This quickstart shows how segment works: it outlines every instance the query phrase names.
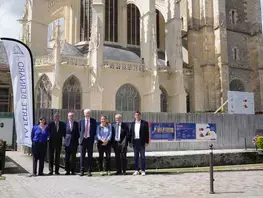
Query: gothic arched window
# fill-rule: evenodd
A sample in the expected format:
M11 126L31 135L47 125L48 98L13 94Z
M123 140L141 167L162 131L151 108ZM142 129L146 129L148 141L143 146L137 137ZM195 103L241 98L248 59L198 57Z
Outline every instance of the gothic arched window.
M36 108L51 108L52 98L51 89L52 85L47 75L45 75L45 74L41 76L37 84L36 91Z
M63 88L62 105L62 109L71 109L69 110L81 109L81 99L82 91L81 86L79 80L74 76L70 76L65 82Z
M244 85L242 81L238 79L235 79L231 81L229 87L230 85L230 91L237 91L244 92L245 90Z
M161 91L160 100L160 108L161 112L167 112L168 108L168 102L167 98L168 100L168 95L165 89L161 86L159 87Z
M141 100L140 95L136 88L133 86L129 84L123 84L118 90L116 94L116 110L119 111L139 111L140 109Z
M128 44L133 45L140 45L140 12L138 8L138 7L133 4L128 4L127 7L127 40Z
M116 42L118 42L118 0L106 0L105 3L105 41Z

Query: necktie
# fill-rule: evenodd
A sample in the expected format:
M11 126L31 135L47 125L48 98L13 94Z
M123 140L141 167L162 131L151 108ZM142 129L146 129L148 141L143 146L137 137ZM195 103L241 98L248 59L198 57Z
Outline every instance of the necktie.
M89 127L88 119L87 118L85 125L85 130L84 137L87 138L89 137L89 129L88 131Z
M116 129L116 141L119 141L119 124L118 122Z
M59 127L58 122L56 122L56 127L58 133Z

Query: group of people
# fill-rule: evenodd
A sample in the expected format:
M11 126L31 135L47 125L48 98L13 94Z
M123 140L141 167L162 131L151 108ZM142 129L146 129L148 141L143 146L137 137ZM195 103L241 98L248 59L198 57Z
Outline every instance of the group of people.
M39 161L38 176L43 175L44 163L47 151L47 145L49 145L49 175L53 175L54 167L55 163L55 174L59 175L60 156L63 140L65 140L65 165L66 175L76 175L76 157L78 146L80 150L80 176L84 175L85 170L86 152L87 154L87 166L88 176L92 176L93 145L96 143L99 155L99 168L101 172L101 175L111 175L111 150L114 150L116 162L116 170L115 175L126 175L127 163L127 146L133 147L134 153L134 161L135 171L132 175L139 175L139 155L141 158L141 175L145 177L145 148L149 143L149 129L148 122L141 119L141 114L139 111L135 112L134 117L135 119L129 128L125 123L123 123L120 114L115 115L115 124L108 123L106 115L102 115L100 118L100 125L97 126L96 119L90 117L91 113L90 109L84 109L84 118L78 122L74 121L74 112L68 112L68 121L65 123L61 121L58 112L54 116L54 121L47 124L45 117L40 118L39 123L33 127L31 135L33 160L33 176L37 176L37 161ZM105 169L103 168L104 152L106 155L106 164Z

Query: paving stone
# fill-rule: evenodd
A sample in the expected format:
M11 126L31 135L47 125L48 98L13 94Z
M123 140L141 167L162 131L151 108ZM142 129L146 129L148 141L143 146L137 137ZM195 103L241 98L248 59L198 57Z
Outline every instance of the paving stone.
M87 198L85 197L96 198L108 197L115 198L158 198L163 197L167 198L204 197L229 197L233 198L262 197L263 184L260 182L263 177L263 171L248 171L236 172L216 172L214 177L215 179L215 195L209 195L209 173L194 173L167 175L160 175L134 176L130 175L126 176L105 176L81 177L77 175L73 176L66 176L62 175L58 176L28 177L28 174L23 173L19 174L6 174L6 180L0 180L0 197L3 198L53 198ZM30 157L15 153L12 157L16 157L16 162L22 166L27 170L31 169L32 161ZM45 165L45 174L48 171L46 163Z

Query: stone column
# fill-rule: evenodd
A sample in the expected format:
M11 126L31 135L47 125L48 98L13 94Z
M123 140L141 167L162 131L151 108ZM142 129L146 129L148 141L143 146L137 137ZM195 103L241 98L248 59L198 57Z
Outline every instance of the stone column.
M261 35L256 35L249 38L248 39L248 44L249 56L250 56L249 60L252 71L251 74L251 84L252 90L254 93L255 107L255 111L257 112L261 111L261 102L260 83L260 74L259 69L262 65L262 62L260 62L260 53L259 46L262 46L262 36L260 32L259 34Z
M27 4L27 9L28 13L26 21L27 21L27 25L29 30L28 33L28 44L34 56L41 56L46 54L47 43L48 23L46 20L45 22L46 16L45 16L48 12L48 2L46 1L42 1L32 0L34 1L30 4L32 5Z
M158 71L157 64L157 52L156 21L155 0L147 0L144 4L145 8L141 17L141 28L142 26L141 35L141 41L142 53L146 67L148 72L145 75L146 88L145 92L144 99L143 111L152 112L160 112L160 96L161 92L159 88L159 83L157 71Z
M204 111L215 111L218 107L217 108L216 103L215 82L214 84L215 78L215 41L213 21L213 1L200 0L200 8L202 9L200 15L200 30L202 42L201 48L202 52L200 55L200 64L203 69L204 83L204 94L203 92L204 98Z
M71 28L72 30L71 22L70 11L71 13L71 8L68 4L68 6L65 6L64 9L64 30L65 40L70 43L71 43L72 39L71 38Z
M227 37L226 23L225 2L226 4L225 0L214 0L213 2L214 24L215 46L215 65L216 69L215 76L216 82L215 86L216 92L216 105L218 109L228 98L227 94L229 89L229 80L228 59ZM227 105L223 108L226 112L228 110Z
M93 12L92 21L91 37L90 44L90 55L89 59L90 63L88 64L92 67L91 76L91 81L90 100L90 104L92 109L100 110L104 107L102 107L103 101L102 99L103 89L100 84L101 68L102 66L103 68L104 58L104 29L105 25L104 12L105 12L104 5L104 1L102 0L94 0L93 3L92 14Z
M70 44L74 44L75 42L75 31L76 23L75 25L76 20L75 22L76 12L76 5L75 5L77 1L75 1L72 3L73 4L69 6L69 18L70 16L69 21L70 26L69 35L70 35L69 42Z
M119 10L118 23L119 27L118 31L119 35L119 41L123 47L127 47L127 3L124 1L118 1L119 3Z
M74 1L74 10L75 14L74 15L75 25L74 29L75 33L74 31L75 36L74 39L74 43L76 43L80 42L80 18L81 14L80 16L81 12L81 2L79 1Z
M203 68L201 68L201 64L200 62L202 50L202 44L203 46L201 39L202 39L200 31L200 1L194 0L188 0L188 32L187 37L188 45L189 63L189 67L192 67L194 72L193 81L193 83L189 92L190 100L191 111L194 112L199 112L199 111L203 112L205 108L204 103L204 83Z
M53 70L54 79L53 83L54 82L52 89L52 108L62 108L62 99L60 79L61 54L60 35L61 34L60 30L60 26L59 21L56 28L56 35L53 50L54 62L55 62Z
M171 76L171 82L169 90L171 90L170 94L169 95L169 111L180 113L185 113L186 111L186 93L184 88L183 69L182 45L181 31L180 12L180 8L179 3L175 2L174 6L174 10L171 14L170 17L166 23L166 28L167 32L165 36L166 44L165 43L166 49L167 59L169 62L169 67L170 67L173 74ZM173 41L175 42L170 42Z
M157 67L157 58L156 30L156 19L155 4L155 0L145 0L144 4L145 8L143 13L141 17L141 38L142 58L143 58L147 68L149 68L153 69Z
M54 85L55 87L59 87L60 85L60 79L59 81L60 76L60 72L61 56L61 46L60 42L61 42L60 36L61 32L60 30L60 26L59 21L56 28L56 36L53 48L54 62L55 62L54 69L53 74L54 72Z

